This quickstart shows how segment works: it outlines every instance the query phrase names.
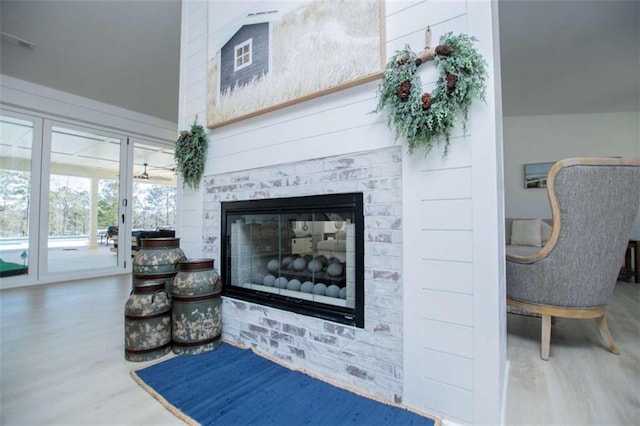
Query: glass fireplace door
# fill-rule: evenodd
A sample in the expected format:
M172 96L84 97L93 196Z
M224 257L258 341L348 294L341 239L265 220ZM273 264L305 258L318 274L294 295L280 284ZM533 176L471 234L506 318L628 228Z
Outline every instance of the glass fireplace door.
M357 287L362 280L358 278L361 267L357 262L356 249L360 225L355 210L351 207L333 206L295 207L287 203L292 199L283 199L288 201L278 209L269 209L268 205L275 200L269 200L262 209L259 202L238 202L254 206L248 211L232 209L235 203L225 203L224 224L226 246L223 251L224 264L223 277L225 288L230 294L295 311L301 310L308 314L347 323L354 323L358 306Z

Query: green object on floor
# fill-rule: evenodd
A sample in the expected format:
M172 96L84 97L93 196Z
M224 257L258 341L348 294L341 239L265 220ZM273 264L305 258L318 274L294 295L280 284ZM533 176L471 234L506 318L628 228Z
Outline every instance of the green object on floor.
M7 262L1 259L0 260L0 277L6 277L24 274L27 274L28 270L28 266L17 264L18 263Z

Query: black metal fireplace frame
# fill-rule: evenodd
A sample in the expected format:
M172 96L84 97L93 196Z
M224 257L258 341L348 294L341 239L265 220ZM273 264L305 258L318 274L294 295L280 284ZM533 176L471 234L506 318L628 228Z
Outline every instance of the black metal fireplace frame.
M221 202L221 263L222 295L229 297L272 307L348 325L364 328L364 226L363 193L341 193L333 194L225 202ZM234 286L229 281L230 259L227 255L230 250L231 235L227 235L227 217L231 214L281 213L306 212L316 209L333 209L353 208L355 231L355 308L347 308L319 303L301 299Z

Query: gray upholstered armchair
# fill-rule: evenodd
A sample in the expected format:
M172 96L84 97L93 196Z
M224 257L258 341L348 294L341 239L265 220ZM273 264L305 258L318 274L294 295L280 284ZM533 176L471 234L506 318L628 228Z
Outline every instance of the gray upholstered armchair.
M617 354L618 349L608 329L605 318L605 306L614 289L627 246L629 234L640 203L640 159L574 158L557 162L549 171L547 185L553 220L552 234L547 244L534 254L527 256L520 256L507 252L506 272L507 280L507 303L516 308L540 315L542 319L541 348L541 359L548 360L549 354L552 317L595 319L601 335L610 351Z

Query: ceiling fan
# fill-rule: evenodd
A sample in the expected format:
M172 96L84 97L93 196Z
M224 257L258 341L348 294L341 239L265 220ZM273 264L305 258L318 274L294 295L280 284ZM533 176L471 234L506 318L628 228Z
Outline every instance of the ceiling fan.
M176 169L175 167L152 166L145 162L143 164L144 168L142 173L138 175L133 175L134 179L149 180L151 179L157 182L162 181L171 181L171 178L167 176L167 171L175 173ZM158 171L157 175L155 174L152 176L148 173L147 168L154 169ZM152 172L153 175L153 169Z
M148 180L149 178L149 174L147 173L147 169L148 163L143 163L144 169L143 173L139 175L134 176L134 178Z

